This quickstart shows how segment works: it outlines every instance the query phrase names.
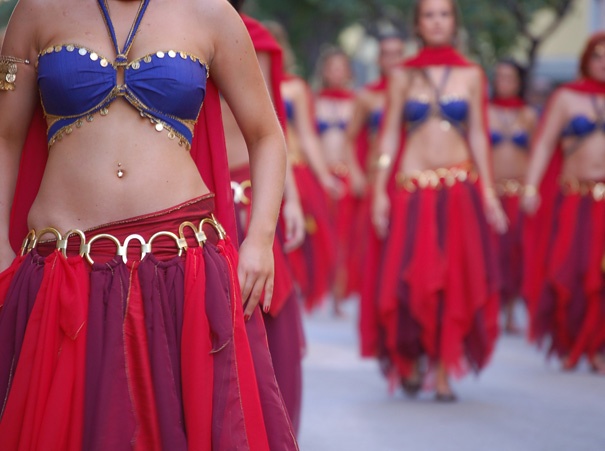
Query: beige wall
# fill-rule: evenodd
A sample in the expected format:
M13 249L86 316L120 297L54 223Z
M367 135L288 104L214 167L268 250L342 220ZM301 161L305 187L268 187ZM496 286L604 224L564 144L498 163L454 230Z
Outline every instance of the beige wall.
M576 58L582 47L591 33L591 19L590 21L593 0L576 0L571 12L557 30L543 45L540 52L540 57L551 58ZM547 13L539 14L532 29L537 31L542 30L552 22L552 15Z

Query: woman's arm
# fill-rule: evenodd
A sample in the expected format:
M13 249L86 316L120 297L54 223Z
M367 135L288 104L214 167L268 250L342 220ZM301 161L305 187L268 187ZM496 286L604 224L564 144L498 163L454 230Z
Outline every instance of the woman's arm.
M296 183L290 162L291 161L287 160L283 200L284 200L281 211L283 221L285 225L285 236L284 251L289 252L301 246L305 237L305 220ZM271 55L267 52L256 52L257 57L262 74L270 95L272 104L275 105L276 100L273 91L271 87L273 84L271 68Z
M10 210L12 205L21 152L38 98L37 96L35 63L37 54L34 37L35 12L29 1L20 1L16 7L7 28L1 54L5 62L2 66L7 67L9 63L7 56L21 60L28 60L29 64L19 61L14 63L17 71L13 85L15 90L0 90L0 246L0 271L7 268L14 257L8 239Z
M292 99L296 113L294 117L294 125L302 149L313 171L326 191L335 198L340 197L344 191L344 187L340 181L331 174L322 152L321 145L318 135L312 120L314 116L311 105L313 101L311 95L304 82L300 81L296 86L296 90Z
M526 178L526 183L522 205L523 208L527 213L532 214L536 212L539 206L540 200L538 190L545 172L551 160L565 122L567 111L566 105L569 100L568 93L562 91L558 91L554 93L548 109L546 110L540 130L534 138Z
M353 114L346 131L346 146L345 151L348 165L351 175L351 180L354 193L361 196L365 190L366 180L364 172L359 164L357 156L357 140L359 135L362 131L367 121L370 111L366 97L368 92L362 91L356 96L353 108Z
M209 22L214 24L214 53L211 63L211 75L228 104L246 141L249 154L253 195L254 200L247 237L240 248L240 258L238 270L243 299L248 302L244 314L249 317L253 312L264 289L264 307L268 311L273 291L273 280L274 270L272 249L276 225L283 193L286 167L286 151L284 137L278 121L249 35L240 17L227 2L217 3Z
M471 77L469 81L471 89L469 103L470 109L468 127L468 140L471 154L482 182L484 202L486 210L487 219L497 232L502 233L506 232L507 228L507 219L502 209L494 189L491 162L490 150L487 133L488 124L486 122L484 106L485 104L485 83L483 74L480 69L473 69Z
M389 80L387 96L388 100L382 129L378 143L378 155L372 205L372 221L379 237L386 237L389 223L390 203L386 190L400 142L403 110L409 83L408 74L402 69L393 72Z

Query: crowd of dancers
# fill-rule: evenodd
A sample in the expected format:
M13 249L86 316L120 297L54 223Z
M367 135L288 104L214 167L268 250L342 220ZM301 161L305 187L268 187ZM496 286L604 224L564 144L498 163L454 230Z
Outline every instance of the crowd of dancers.
M302 400L303 315L329 304L335 315L343 315L343 302L358 298L360 355L377 360L391 390L400 387L410 397L432 389L437 402L457 401L451 380L487 366L500 333L524 333L515 316L515 303L522 299L529 316L528 339L559 359L564 370L573 370L583 358L597 374L605 371L605 32L594 35L582 50L577 79L556 89L543 109L526 103L528 75L515 60L503 59L492 69L491 88L483 70L456 49L461 22L455 0L417 0L412 19L419 50L410 57L404 39L394 31L378 36L378 79L356 90L349 55L338 47L325 50L318 63L316 90L295 73L296 63L284 29L275 23L262 24L240 12L243 1L230 0L240 17L214 0L169 11L142 0L129 33L124 15L132 2L98 0L99 10L76 7L80 20L113 45L115 62L90 48L85 30L71 21L55 31L63 43L37 19L57 11L17 6L0 59L2 116L8 118L0 128L2 165L1 232L8 236L0 247L0 437L12 449L81 449L296 449ZM183 45L213 56L211 65L187 50L157 49L159 40L140 30L142 23L166 21L166 30L193 35L188 13L206 23L204 35ZM129 60L130 49L140 44L156 52ZM169 70L180 76L178 83L163 83ZM236 38L226 38L223 23L236 30ZM149 132L148 121L156 132L168 132L166 141ZM154 244L158 238L174 239L173 246ZM120 133L100 133L104 122ZM51 46L37 50L37 35ZM91 182L107 187L102 193L91 189ZM140 263L132 246L130 242L140 243ZM176 143L191 152L174 154Z
M456 4L450 0L417 1L413 21L420 49L416 55L405 58L406 41L391 31L379 36L378 80L355 90L350 58L342 49L326 49L317 64L319 88L313 91L302 79L290 73L295 64L285 31L275 23L266 24L286 56L281 91L289 156L304 215L305 237L301 247L287 253L285 261L306 312L331 301L335 316L341 314L341 303L352 296L360 300L359 317L360 351L363 356L377 358L391 388L400 387L412 397L423 389L434 389L436 401L451 402L457 400L449 379L480 370L488 364L499 333L521 334L561 361L563 369L573 369L583 357L595 372L605 372L604 200L605 196L605 34L595 34L582 52L577 81L560 85L546 106L528 104L525 83L531 76L513 59L501 59L492 70L491 87L482 69L455 49L460 24ZM524 332L515 316L515 304L521 300L529 315L528 330ZM291 324L290 335L301 327Z

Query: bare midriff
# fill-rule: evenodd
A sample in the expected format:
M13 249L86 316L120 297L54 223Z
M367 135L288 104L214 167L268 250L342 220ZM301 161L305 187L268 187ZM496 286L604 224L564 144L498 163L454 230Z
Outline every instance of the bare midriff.
M509 141L506 141L493 148L492 158L494 171L494 177L496 181L508 179L522 180L526 174L529 161L529 156L525 149L519 147Z
M49 150L48 162L39 192L29 213L28 224L30 228L39 229L52 226L61 231L77 228L83 230L102 224L165 209L209 192L189 152L175 140L170 140L166 131L159 132L130 105L119 99L110 105L108 116L95 115L94 120L55 143ZM120 169L123 177L117 176Z
M451 167L471 159L470 152L465 138L453 126L444 131L441 118L430 117L425 123L406 138L405 149L399 168L399 172L405 175L409 175L417 171L432 170Z
M605 132L598 131L584 138L579 144L576 144L578 138L567 138L563 140L562 144L564 152L568 147L577 145L577 148L565 159L562 171L562 180L570 179L592 181L605 181Z

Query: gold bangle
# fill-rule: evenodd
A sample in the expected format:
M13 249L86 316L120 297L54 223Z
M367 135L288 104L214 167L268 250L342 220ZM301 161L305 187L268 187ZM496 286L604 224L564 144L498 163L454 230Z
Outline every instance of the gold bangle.
M391 156L387 154L381 154L376 161L375 166L378 169L387 169L390 167L392 160Z
M536 186L534 185L525 185L523 188L523 195L526 197L532 197L537 195L538 194L538 190Z

